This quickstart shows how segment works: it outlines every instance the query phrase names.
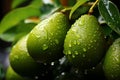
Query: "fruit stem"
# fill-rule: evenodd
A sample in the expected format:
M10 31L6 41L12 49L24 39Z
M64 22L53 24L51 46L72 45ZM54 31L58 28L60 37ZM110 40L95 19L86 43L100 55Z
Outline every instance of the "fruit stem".
M96 0L92 6L90 8L88 14L94 13L93 12L93 8L95 7L99 0Z

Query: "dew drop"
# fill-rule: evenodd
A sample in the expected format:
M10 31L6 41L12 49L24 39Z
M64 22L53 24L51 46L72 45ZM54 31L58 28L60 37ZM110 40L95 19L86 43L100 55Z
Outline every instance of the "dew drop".
M97 35L92 35L95 37Z
M111 75L112 78L114 78L114 75Z
M80 38L80 35L76 35L77 38Z
M72 29L73 32L77 32L77 30L74 26Z
M72 58L75 58L75 55L72 55Z
M55 43L58 44L59 44L59 42L56 38L55 40Z
M17 60L19 58L16 54L15 57Z
M92 69L95 69L95 67L92 67Z
M76 71L75 69L75 73L78 74L79 72L78 68Z
M90 42L92 43L94 41L91 40Z
M61 75L65 75L65 72L62 72Z
M36 80L40 77L37 76L35 76L35 80Z
M71 54L71 52L72 51L68 50L68 54Z
M35 36L39 39L41 36L37 34Z
M93 41L96 42L96 40Z
M51 40L51 38L48 38L48 40Z
M85 54L83 54L83 57L85 57Z
M80 45L80 43L81 42L77 41L77 44Z
M53 37L53 33L49 33L52 35Z
M75 51L75 54L78 55L78 53L79 52Z
M51 62L51 66L54 66L54 62Z
M86 48L83 48L83 51L86 52L87 51Z
M84 74L88 74L88 71L87 68L84 72Z
M90 49L90 47L87 48Z
M113 50L114 51L117 49L114 47Z
M76 39L73 43L74 43L75 46L77 42L76 43Z
M72 47L71 41L68 45L70 47Z
M42 49L44 50L48 49L48 46L45 44L43 44Z

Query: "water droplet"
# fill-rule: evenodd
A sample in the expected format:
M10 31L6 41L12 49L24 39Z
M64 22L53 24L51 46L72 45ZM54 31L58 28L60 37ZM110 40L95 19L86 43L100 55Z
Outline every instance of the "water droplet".
M92 69L95 69L95 67L92 67Z
M65 72L62 72L61 75L65 75Z
M80 38L80 35L76 35L77 38Z
M72 46L71 42L67 45L70 47Z
M90 47L86 47L89 49L90 49Z
M75 69L75 73L78 74L79 72L78 68L76 71Z
M55 33L55 35L58 35L58 33Z
M92 36L96 37L96 34L97 32Z
M48 49L48 45L44 44L43 43L42 49L44 50Z
M48 39L49 40L51 40L50 36Z
M86 48L83 48L83 51L86 52L87 51Z
M96 40L93 41L96 42Z
M35 75L35 79L38 79L40 77L36 76Z
M52 35L53 37L53 33L49 33Z
M72 51L68 50L68 54L71 54L71 52Z
M85 57L85 54L83 54L83 57Z
M78 46L80 43L80 41L77 41Z
M116 49L116 47L114 47L113 50L114 52Z
M54 66L54 62L51 62L51 66Z
M55 43L58 44L59 44L59 42L56 38L55 40Z
M17 60L19 58L16 54L15 57Z
M111 75L112 78L114 78L114 75Z
M93 48L93 45L90 47Z
M73 32L77 32L77 30L74 26L72 29Z
M41 36L37 34L35 36L39 39Z
M84 72L84 74L88 74L88 71L87 68Z
M75 53L77 56L79 54L76 50Z
M72 55L72 58L75 58L75 55Z
M76 39L73 43L74 43L75 46L77 42L76 43Z
M91 44L88 44L88 46L91 46Z
M91 40L90 42L92 43L94 41Z

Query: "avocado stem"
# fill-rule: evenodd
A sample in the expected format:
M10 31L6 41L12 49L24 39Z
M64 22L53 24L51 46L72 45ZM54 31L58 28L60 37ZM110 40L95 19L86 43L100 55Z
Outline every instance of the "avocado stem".
M96 0L92 6L90 8L88 14L94 13L93 12L93 8L95 7L99 0Z

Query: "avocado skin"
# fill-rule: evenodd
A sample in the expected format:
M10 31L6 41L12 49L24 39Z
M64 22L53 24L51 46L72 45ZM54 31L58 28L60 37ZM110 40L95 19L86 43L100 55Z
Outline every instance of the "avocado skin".
M39 23L30 33L27 41L27 46L29 54L33 57L33 59L37 61L37 62L44 63L49 63L56 60L60 59L63 55L63 47L65 36L70 27L69 26L69 22L65 15L64 14L60 12L57 12L55 13L48 18Z
M84 14L86 15L83 15L77 20L75 22L72 26L67 33L64 44L64 53L67 57L70 62L75 66L83 69L87 69L93 67L97 65L103 56L104 52L104 48L105 42L103 31L97 20L95 16L91 15L90 15Z
M109 48L105 56L103 67L103 68L106 78L108 78L108 80L120 80L120 38L118 38L118 40L117 38Z

